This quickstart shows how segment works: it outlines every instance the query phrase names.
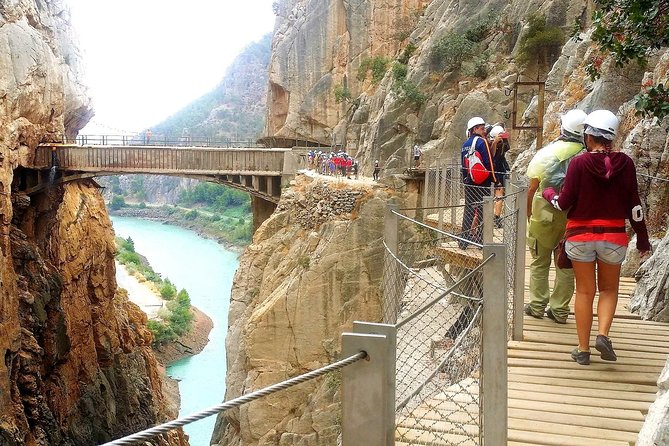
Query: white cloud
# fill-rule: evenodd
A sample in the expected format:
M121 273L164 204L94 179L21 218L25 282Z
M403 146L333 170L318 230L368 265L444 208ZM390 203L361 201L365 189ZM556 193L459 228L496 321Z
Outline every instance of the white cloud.
M227 67L243 48L272 30L274 23L271 0L191 0L187 2L171 0L68 0L71 10L73 23L83 54L86 77L84 81L94 102L96 115L82 133L110 133L139 130L157 123L201 95L211 90L222 78Z

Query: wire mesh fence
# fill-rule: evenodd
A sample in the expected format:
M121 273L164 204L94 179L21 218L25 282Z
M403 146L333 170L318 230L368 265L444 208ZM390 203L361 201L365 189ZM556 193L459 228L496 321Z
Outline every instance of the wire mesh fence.
M504 257L506 289L508 339L513 324L519 214L518 207L525 204L522 188L510 183L505 190L463 185L457 168L427 169L422 207L397 211L393 237L386 237L386 250L384 264L384 323L394 324L397 329L396 368L396 444L427 444L478 445L482 443L481 393L483 277L486 265L492 257L483 258L483 244L501 243L509 247Z
M506 278L507 282L508 319L510 328L513 320L514 296L516 289L516 282L519 278L516 269L522 250L515 249L522 240L518 235L519 230L525 232L520 219L525 218L526 190L525 185L507 176L498 186L483 187L463 184L460 166L450 165L431 169L426 172L422 211L425 222L454 236L449 242L451 262L465 263L471 255L471 249L481 249L483 243L502 243L508 247L507 252L506 266L509 273ZM493 200L492 210L489 214L490 219L487 226L484 223L486 200ZM498 174L500 178L506 176Z

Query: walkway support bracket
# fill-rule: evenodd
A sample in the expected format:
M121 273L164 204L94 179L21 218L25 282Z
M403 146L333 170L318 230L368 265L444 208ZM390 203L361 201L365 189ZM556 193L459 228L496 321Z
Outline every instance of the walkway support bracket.
M522 341L524 337L523 332L523 318L525 271L526 238L527 222L527 186L522 186L515 171L512 175L512 182L519 191L515 194L514 205L517 215L517 232L516 237L515 256L516 262L514 282L512 339L515 341Z

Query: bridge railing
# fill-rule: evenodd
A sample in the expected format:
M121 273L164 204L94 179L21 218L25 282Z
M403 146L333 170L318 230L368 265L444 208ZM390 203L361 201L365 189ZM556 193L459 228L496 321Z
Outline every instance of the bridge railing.
M224 148L267 148L253 139L241 139L219 138L198 135L188 136L154 134L148 137L145 135L79 135L75 138L66 139L63 143L82 145L135 146L203 147Z
M263 173L267 175L281 175L284 169L284 153L288 149L248 149L244 150L230 149L166 147L121 147L44 145L37 148L35 156L35 168L50 168L54 163L61 169L84 171L154 171L158 173L183 172L210 173L225 173L238 174L246 172Z

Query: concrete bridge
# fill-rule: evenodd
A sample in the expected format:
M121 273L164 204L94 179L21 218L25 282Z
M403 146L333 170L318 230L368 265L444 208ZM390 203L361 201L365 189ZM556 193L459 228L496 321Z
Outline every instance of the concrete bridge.
M272 149L252 147L223 148L144 145L127 145L123 142L105 145L42 144L37 148L33 164L22 173L21 189L30 194L36 193L51 185L100 176L131 174L149 174L185 177L223 184L251 193L254 222L256 227L273 212L280 197L282 188L294 177L300 161L299 154L290 149Z

